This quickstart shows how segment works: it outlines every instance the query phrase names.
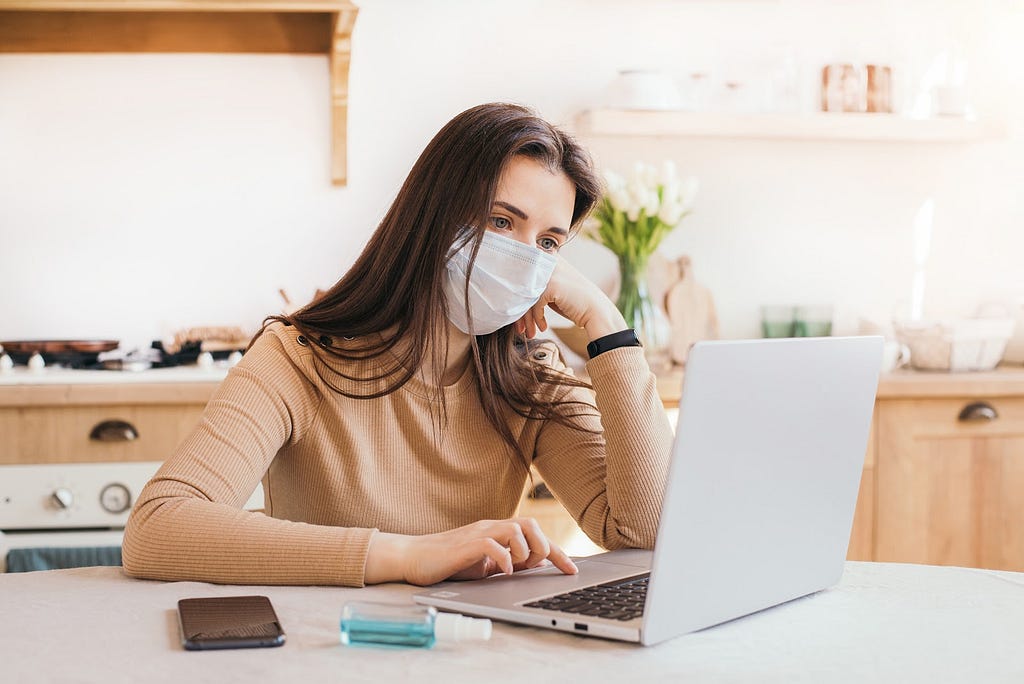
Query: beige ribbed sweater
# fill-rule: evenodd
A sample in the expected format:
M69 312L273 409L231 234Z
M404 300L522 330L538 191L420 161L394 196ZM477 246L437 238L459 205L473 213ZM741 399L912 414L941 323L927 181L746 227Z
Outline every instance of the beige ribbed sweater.
M444 388L448 422L439 430L427 387L415 378L394 393L372 400L350 399L326 387L313 368L313 354L294 327L274 324L233 368L209 402L198 426L170 457L140 494L125 531L122 562L127 575L156 579L248 584L313 584L362 586L368 546L375 531L416 535L444 531L483 519L504 519L514 515L528 476L527 470L486 419L477 396L472 363L456 384ZM607 548L654 546L671 444L671 430L641 348L610 350L587 363L594 391L574 387L569 395L599 407L600 415L583 421L604 434L591 434L551 422L527 420L510 412L509 425L545 482L592 540ZM265 514L241 509L261 478L265 494ZM555 352L535 352L537 362L558 365Z

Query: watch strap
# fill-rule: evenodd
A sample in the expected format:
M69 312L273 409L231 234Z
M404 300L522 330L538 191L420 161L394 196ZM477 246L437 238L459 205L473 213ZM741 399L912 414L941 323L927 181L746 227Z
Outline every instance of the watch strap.
M587 346L588 357L592 359L605 352L621 347L642 346L640 341L634 329L630 328L625 330L620 331L603 336L592 341Z

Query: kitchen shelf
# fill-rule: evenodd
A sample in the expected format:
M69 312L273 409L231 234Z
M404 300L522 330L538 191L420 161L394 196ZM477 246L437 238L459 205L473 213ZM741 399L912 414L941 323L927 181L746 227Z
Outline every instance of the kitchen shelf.
M845 113L781 114L744 114L600 109L585 111L576 118L576 129L583 136L621 136L766 139L904 142L968 142L999 138L1005 134L997 125L960 118L915 119L889 114Z
M359 8L348 0L0 0L0 53L86 52L90 53L159 52L324 54L330 63L331 141L331 174L334 185L347 184L347 146L348 75L351 51L351 35Z

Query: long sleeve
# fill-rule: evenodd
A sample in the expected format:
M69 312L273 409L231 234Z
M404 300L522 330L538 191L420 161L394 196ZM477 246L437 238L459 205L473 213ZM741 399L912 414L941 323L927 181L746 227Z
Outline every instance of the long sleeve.
M594 542L608 549L628 547L653 549L662 505L672 442L671 428L658 394L655 376L651 372L640 348L628 347L608 351L589 361L587 367L594 390L575 389L565 397L595 404L601 416L578 419L587 427L598 431L592 434L550 421L542 427L537 439L534 463L546 484Z
M210 401L198 426L171 456L141 493L126 527L123 549L124 571L130 576L170 580L199 580L226 583L265 584L325 584L361 586L372 529L335 527L282 520L241 509L281 449L301 442L323 399L325 390L314 385L310 350L295 345L295 334L268 330L230 373Z

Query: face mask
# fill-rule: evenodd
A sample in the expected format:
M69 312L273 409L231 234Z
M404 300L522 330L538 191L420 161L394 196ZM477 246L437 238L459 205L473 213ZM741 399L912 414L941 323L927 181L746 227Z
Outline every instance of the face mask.
M542 250L502 236L490 231L485 231L469 280L468 303L474 330L470 333L465 288L473 246L472 239L450 254L446 267L446 275L443 285L449 308L449 317L453 324L464 333L479 335L489 334L517 320L538 301L547 286L557 261L555 256Z

